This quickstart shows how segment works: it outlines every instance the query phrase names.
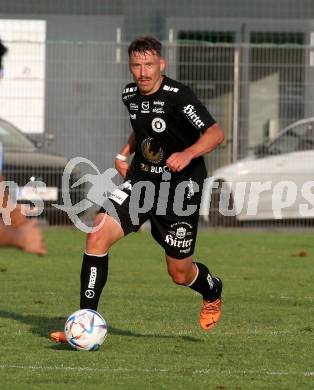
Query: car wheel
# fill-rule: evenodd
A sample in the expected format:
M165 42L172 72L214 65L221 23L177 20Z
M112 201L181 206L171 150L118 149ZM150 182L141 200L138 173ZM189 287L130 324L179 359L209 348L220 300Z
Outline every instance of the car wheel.
M227 216L221 213L219 205L222 194L223 188L223 181L218 181L218 187L217 185L213 188L211 196L209 211L209 222L210 226L234 227L234 226L239 225L235 216ZM228 210L232 210L234 206L234 200L232 194L230 194L228 206Z

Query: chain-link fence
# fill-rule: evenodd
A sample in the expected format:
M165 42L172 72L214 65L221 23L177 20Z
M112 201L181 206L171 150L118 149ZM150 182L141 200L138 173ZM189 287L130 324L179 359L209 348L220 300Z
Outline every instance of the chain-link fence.
M164 43L168 65L166 74L190 86L223 128L226 137L223 145L205 158L209 175L214 175L217 185L208 185L202 212L210 225L225 225L248 221L290 220L294 223L301 220L305 224L311 220L314 206L311 183L314 171L313 98L314 89L313 74L314 65L313 48L305 43L302 35L289 33L253 33L249 44L236 44L232 34L208 33L200 35L192 32L179 34L177 41ZM5 56L3 77L0 81L0 119L0 136L3 144L5 160L4 171L6 178L18 182L19 200L31 192L22 189L29 182L40 179L49 188L41 194L45 202L45 217L52 223L66 222L65 214L52 207L51 203L61 203L61 176L67 160L79 156L90 160L96 167L80 162L80 174L74 171L71 183L84 173L102 172L113 165L114 156L126 140L131 130L128 115L121 101L121 92L125 84L131 80L127 62L127 45L123 43L73 42L30 42L4 41L12 55ZM80 186L69 191L76 203L86 195L86 188ZM22 133L17 133L10 123L19 127ZM25 133L34 143L23 138ZM229 202L229 211L223 210ZM207 209L211 199L211 210Z

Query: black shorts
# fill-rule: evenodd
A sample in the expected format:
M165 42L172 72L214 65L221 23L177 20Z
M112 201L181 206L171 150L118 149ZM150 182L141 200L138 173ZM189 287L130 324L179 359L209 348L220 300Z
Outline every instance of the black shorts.
M200 179L197 175L192 178L175 183L168 183L169 187L164 183L141 182L129 180L123 183L119 188L114 191L104 205L99 211L99 213L106 213L115 218L122 228L125 235L137 231L143 223L149 220L151 224L151 232L153 237L164 249L166 254L177 259L183 259L193 254L194 250L197 233L202 190L204 178L202 174ZM170 187L169 191L166 189Z

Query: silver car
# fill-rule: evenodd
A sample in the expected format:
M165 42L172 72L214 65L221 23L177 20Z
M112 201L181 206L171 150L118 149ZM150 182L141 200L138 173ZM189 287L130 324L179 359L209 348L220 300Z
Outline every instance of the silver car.
M53 203L63 204L62 197L62 177L67 161L64 156L53 154L41 149L16 127L12 124L0 118L0 144L2 145L4 158L2 173L6 180L16 183L17 187L17 192L16 196L19 203L26 203L33 204L32 200L40 198L44 203L44 210L41 216L45 218L50 224L68 224L71 222L66 213L52 206ZM70 189L70 196L73 204L78 203L85 195L85 188L82 184L81 186ZM39 188L27 185L34 181L40 181L46 184L45 188ZM71 184L76 182L80 176L80 172L74 172L70 179Z
M276 138L257 146L251 155L232 164L225 166L214 171L212 177L208 179L203 194L203 199L200 213L204 216L205 220L220 225L230 225L239 221L314 218L314 116L291 124L279 133Z

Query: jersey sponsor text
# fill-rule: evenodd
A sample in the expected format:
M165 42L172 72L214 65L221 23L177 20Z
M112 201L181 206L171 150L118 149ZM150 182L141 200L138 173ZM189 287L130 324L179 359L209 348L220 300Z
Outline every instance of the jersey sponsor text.
M194 125L200 129L201 128L205 126L205 125L197 114L194 106L190 104L186 106L185 106L183 110L183 112L186 116Z

